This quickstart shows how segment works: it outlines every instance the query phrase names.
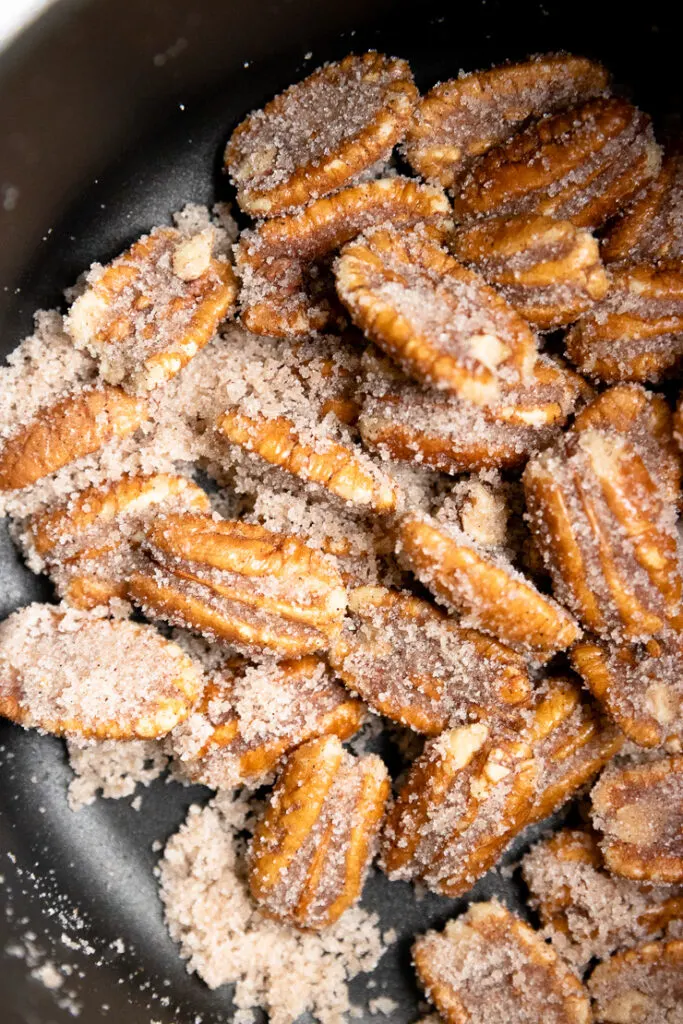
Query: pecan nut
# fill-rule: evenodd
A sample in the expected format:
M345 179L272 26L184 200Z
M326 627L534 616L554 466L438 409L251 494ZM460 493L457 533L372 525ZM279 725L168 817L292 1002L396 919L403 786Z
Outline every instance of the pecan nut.
M441 247L434 233L423 227L401 233L390 227L378 227L345 246L335 264L337 292L357 325L411 375L421 382L455 394L478 405L490 404L507 388L526 382L531 375L537 354L536 341L527 323L476 273L464 267Z
M512 217L493 217L462 226L451 243L452 252L459 260L475 269L506 298L522 317L542 330L549 330L572 323L608 293L609 281L601 260L598 242L588 231L571 223L533 214Z
M565 338L567 356L581 372L592 378L609 383L623 381L657 382L678 365L683 354L683 270L679 263L657 265L640 263L612 267L610 290L605 299L581 317L571 328Z
M350 592L347 626L331 646L328 656L331 665L347 686L378 713L428 735L437 735L448 728L476 717L505 716L530 698L531 686L522 658L504 646L474 630L463 628L432 605L405 592L365 586Z
M387 771L381 759L374 755L357 758L346 752L337 736L327 736L306 743L290 755L273 791L264 815L257 824L249 852L249 884L252 895L261 909L271 916L301 928L319 930L332 924L360 898L366 872L372 859L390 787Z
M178 645L162 637L152 626L121 620L111 620L49 605L32 604L13 614L0 625L0 714L23 726L80 739L121 740L157 738L165 735L189 714L203 687L203 673Z
M578 627L569 613L551 598L540 593L531 581L518 572L504 556L480 547L457 526L425 515L406 514L398 528L397 550L400 556L423 584L433 592L435 597L465 617L465 623L493 636L514 649L545 654L561 650L569 646L578 638Z
M89 351L99 362L101 376L110 384L120 384L132 391L150 390L174 376L212 337L218 325L234 307L237 291L237 283L231 266L225 259L212 257L213 234L211 230L187 240L177 229L159 228L139 240L104 269L98 268L90 276L86 290L76 299L64 323L76 345Z
M596 1024L606 1024L616 1021L620 1024L655 1024L659 1021L676 1021L683 1001L683 941L675 939L667 942L650 942L633 949L623 950L597 966L588 981L588 988L593 1001Z
M326 277L320 263L342 245L370 227L390 221L395 228L406 228L427 222L445 233L451 222L451 207L442 191L403 177L378 179L353 186L331 196L314 201L299 213L266 221L253 230L243 231L236 249L236 268L241 281L240 301L242 322L251 332L280 337L304 335L324 328L335 315L333 281L328 289L324 287Z
M41 409L31 421L9 437L0 448L0 491L20 489L31 485L82 457L97 451L110 440L130 436L148 417L148 407L145 401L128 395L118 388L84 389L73 392L52 406Z
M538 933L495 900L490 902L470 904L464 914L449 921L442 933L431 931L418 938L413 947L413 959L420 982L446 1024L487 1024L496 1019L503 1021L541 1021L545 1024L589 1024L592 1020L590 1001L584 987L572 971Z
M601 845L607 868L616 875L640 881L667 884L683 884L683 755L672 755L632 766L608 767L591 793L593 823L603 834Z
M608 220L660 170L661 157L649 118L643 113L623 100L612 98L596 98L581 105L534 122L476 160L464 180L454 203L455 218L464 222L479 217L533 213L570 221L578 227L599 227Z
M508 64L464 75L437 85L421 100L403 146L406 158L418 174L447 188L454 188L474 159L512 135L529 118L549 114L602 94L608 84L608 74L602 66L585 58L562 54L547 54L519 64Z
M201 700L187 719L172 732L172 749L186 775L193 781L216 788L231 788L246 784L253 787L264 783L289 751L316 737L333 734L344 740L353 735L366 717L362 703L351 698L341 685L335 682L322 659L310 656L298 660L250 666L244 663L232 662L219 669L206 685Z
M609 262L620 261L638 262L642 260L678 260L683 258L683 152L679 151L668 153L658 175L634 199L611 228L602 242L602 252L604 260Z
M408 127L419 96L407 62L370 51L362 55L349 55L339 62L326 64L270 101L263 109L252 113L234 130L225 150L225 164L237 189L237 199L241 208L254 216L269 217L304 206L314 199L335 192L389 157L393 146L402 139Z
M129 596L150 615L199 632L213 640L227 641L250 652L271 651L285 657L296 657L325 649L341 627L347 598L340 575L329 559L307 546L297 537L275 534L255 524L214 519L198 515L170 515L147 530L143 546L150 560L129 577Z

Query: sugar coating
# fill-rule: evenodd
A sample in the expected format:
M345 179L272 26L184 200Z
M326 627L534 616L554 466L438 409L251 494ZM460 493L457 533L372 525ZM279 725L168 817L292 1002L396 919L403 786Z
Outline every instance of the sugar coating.
M665 157L659 175L637 195L616 221L603 241L603 250L606 259L613 260L669 259L674 260L683 257L683 154L675 149Z
M236 984L233 1001L239 1011L263 1006L274 1024L291 1024L308 1009L321 1024L343 1024L350 1007L348 982L360 972L373 970L384 950L377 918L358 907L349 909L339 922L321 936L291 929L263 916L252 903L247 888L243 844L238 835L249 824L250 808L246 795L221 794L206 807L193 806L184 825L169 841L159 866L160 894L164 905L167 926L191 972L196 972L212 989L228 983Z
M589 980L588 987L592 997L597 1024L679 1024L683 1019L683 941L674 940L667 942L654 942L616 954L609 960L597 966Z
M168 763L168 757L159 742L147 740L127 741L105 741L92 744L82 744L72 740L68 744L69 762L75 777L69 782L68 799L70 808L75 811L94 802L99 795L107 799L119 799L133 794L139 784L148 786L163 773Z

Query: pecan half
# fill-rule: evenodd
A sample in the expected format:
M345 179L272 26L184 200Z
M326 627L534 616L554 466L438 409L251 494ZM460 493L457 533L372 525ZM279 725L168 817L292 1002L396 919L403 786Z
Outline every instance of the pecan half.
M574 612L587 628L605 637L637 641L660 633L679 620L683 583L674 505L668 503L637 446L615 431L585 430L566 437L560 444L532 458L525 469L524 482L531 529L552 578L556 597Z
M152 626L121 620L111 620L49 605L32 604L13 614L0 625L0 714L19 724L50 733L84 739L117 740L159 738L185 718L200 695L204 681L201 671L179 646L163 638Z
M257 824L249 852L249 886L255 901L268 915L301 928L319 930L332 924L360 898L365 875L372 859L390 787L387 771L381 759L374 755L357 758L346 752L337 736L327 736L302 745L290 755L273 791L264 815Z
M552 599L540 593L531 581L518 572L504 556L480 547L457 526L425 515L406 514L397 529L397 551L404 562L438 599L465 617L465 623L490 634L515 649L545 654L561 650L571 645L578 635L578 627L569 613Z
M442 934L432 931L418 938L413 947L413 959L420 982L446 1024L490 1024L492 1020L535 1022L546 1024L590 1024L592 1017L588 994L574 973L531 927L495 900L490 902L470 904L464 914L448 922Z
M144 236L103 270L98 267L91 273L86 290L76 299L65 321L65 327L78 347L86 349L98 360L102 377L110 384L120 384L132 391L149 390L171 378L210 340L219 324L235 306L237 283L231 266L224 258L216 259L212 257L213 235L211 229L188 240L177 229L159 228Z
M622 213L602 242L602 253L605 261L678 260L683 258L683 153L679 150L667 155L658 174Z
M610 291L605 299L581 317L571 328L565 338L567 356L583 374L604 382L632 381L656 382L678 365L683 355L683 270L679 263L657 265L642 263L612 267Z
M614 954L609 960L598 965L589 978L588 987L593 1003L596 1024L608 1024L615 1021L621 1024L654 1024L676 1020L683 1002L683 940L672 940L668 942L652 942Z
M623 100L612 98L596 98L584 104L542 119L530 125L476 160L464 180L454 203L455 218L463 222L479 217L533 213L569 220L578 227L599 227L609 219L659 171L661 160L660 150L655 141L650 120L646 115Z
M328 559L295 537L273 533L258 525L189 515L170 515L147 530L143 547L150 560L129 578L129 596L150 615L199 632L213 640L223 640L245 649L247 653L269 650L286 657L295 657L326 648L341 627L347 598L339 572Z
M124 476L108 486L88 488L66 503L35 515L27 522L23 539L30 556L36 556L43 563L62 597L75 607L92 608L114 597L126 598L126 576L134 567L133 553L139 545L144 523L172 512L183 510L205 512L210 510L209 498L204 491L187 478L165 474L155 474L148 476Z
M516 707L527 702L531 694L531 685L521 657L502 645L474 630L463 628L432 605L407 593L379 587L360 587L350 593L348 624L331 646L328 657L333 668L349 688L380 714L428 735L437 735L447 728L480 717L506 716Z
M394 145L403 139L419 97L407 62L371 51L362 55L349 55L339 62L323 65L302 81L291 86L241 122L232 134L225 152L225 164L237 189L237 200L242 209L255 216L268 217L304 206L313 199L335 192L378 164L387 160Z
M97 451L110 440L131 435L148 417L148 406L144 400L130 396L118 388L84 389L73 392L53 406L41 409L33 419L8 438L0 448L0 491L20 489L31 485L61 468L82 457Z
M334 266L338 293L358 327L417 379L480 405L495 401L505 389L528 381L538 352L535 339L527 323L479 275L461 265L441 247L434 233L425 228L402 232L389 227L379 227L345 246Z
M571 323L608 293L609 281L601 260L598 242L587 230L577 227L568 220L558 220L533 214L511 217L493 217L462 226L451 243L453 254L460 260L476 269L528 321L544 331Z
M608 869L619 876L636 880L664 884L683 883L683 756L677 755L648 761L634 766L611 767L606 770L591 793L593 823L603 834L601 846Z
M390 812L383 832L381 865L390 879L419 879L435 892L454 898L468 890L496 861L512 837L525 826L533 802L537 777L537 765L526 742L495 735L487 724L481 722L447 731L427 742L423 754L414 762Z
M240 303L242 323L252 332L279 337L303 336L324 328L335 315L335 298L333 282L328 280L319 262L364 230L389 221L396 228L406 228L422 222L433 225L445 233L451 222L451 206L442 191L398 176L366 182L313 202L299 213L265 221L255 229L243 231L236 249L236 270L241 279Z
M253 665L232 661L216 672L206 685L201 700L187 719L175 729L171 738L174 755L179 759L184 773L192 780L216 788L233 788L240 785L258 786L264 783L289 751L318 736L334 734L344 741L356 732L364 720L365 712L361 702L353 699L333 678L322 659L310 656L298 660Z
M601 94L607 88L609 76L602 66L585 58L564 54L546 54L521 63L504 65L463 75L455 79L440 83L428 92L419 105L403 147L407 161L423 177L449 188L456 186L467 168L475 158L510 136L530 117L538 117L567 107Z

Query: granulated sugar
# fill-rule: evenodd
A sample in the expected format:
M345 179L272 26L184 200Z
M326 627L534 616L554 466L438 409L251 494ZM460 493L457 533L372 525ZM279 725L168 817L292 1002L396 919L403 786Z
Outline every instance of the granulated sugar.
M350 1008L348 983L356 974L374 969L384 950L376 917L359 908L350 909L337 925L321 934L297 933L263 917L252 905L247 888L243 858L244 843L239 834L250 825L250 806L247 798L223 792L204 808L193 806L183 827L169 840L158 870L167 923L172 938L179 943L181 956L188 961L188 971L197 973L212 989L224 984L235 984L234 1005L242 1012L261 1005L270 1015L271 1024L291 1024L308 1009L321 1024L341 1024ZM249 1019L238 1015L234 1021Z
M68 743L69 760L75 776L69 784L68 799L70 808L75 811L94 802L98 794L107 799L116 799L132 795L140 782L145 787L162 774L168 764L168 758L159 742L142 740L126 742L118 741L107 741L95 744L79 744L72 741Z

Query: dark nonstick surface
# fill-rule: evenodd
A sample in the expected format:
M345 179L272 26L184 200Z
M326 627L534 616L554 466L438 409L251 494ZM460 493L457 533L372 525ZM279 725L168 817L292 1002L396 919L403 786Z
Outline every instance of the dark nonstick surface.
M680 111L680 73L674 4L646 4L636 15L624 5L593 3L402 4L357 0L341 3L186 0L101 0L84 4L63 0L0 56L0 353L7 353L30 328L34 309L59 304L61 292L93 259L106 260L185 202L230 198L230 188L219 173L221 148L230 129L247 111L325 60L372 46L410 59L420 87L478 66L543 50L565 48L604 59L624 87L654 116L661 131ZM0 1024L59 1024L72 1019L68 993L75 992L82 1024L105 1020L130 1024L191 1024L199 1013L204 1024L231 1019L229 990L210 991L186 971L165 931L152 872L158 856L151 844L174 833L192 802L208 800L208 792L158 781L144 792L140 813L128 801L102 801L73 815L65 805L69 772L62 743L0 723L0 874L4 879L0 926ZM442 923L465 903L429 896L417 901L411 887L374 875L368 883L364 904L378 911L384 928L396 927L401 940L384 958L371 981L362 975L351 985L355 1003L388 994L401 1005L390 1020L403 1024L418 1019L418 996L409 962L410 937L416 932ZM50 596L46 584L23 569L0 523L0 618L25 602ZM74 973L56 994L29 977L27 962L2 951L19 940L25 950L31 941L54 963L73 965ZM481 899L495 892L520 909L525 895L517 881L494 872L478 884L473 894Z

